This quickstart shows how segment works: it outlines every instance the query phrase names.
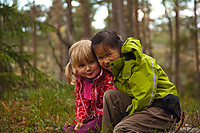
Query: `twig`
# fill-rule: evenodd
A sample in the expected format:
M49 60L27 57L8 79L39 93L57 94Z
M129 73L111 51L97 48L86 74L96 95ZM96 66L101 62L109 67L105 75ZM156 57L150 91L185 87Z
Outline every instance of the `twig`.
M9 108L5 105L3 101L0 100L0 101L2 104L8 111L9 113Z
M188 132L189 133L193 128L197 127L196 124L197 123L199 118L198 114L198 110L196 110L197 119L195 120L194 125L193 123L191 127Z
M181 118L179 126L175 129L174 133L177 133L182 126L184 122L185 116L184 110L181 114Z

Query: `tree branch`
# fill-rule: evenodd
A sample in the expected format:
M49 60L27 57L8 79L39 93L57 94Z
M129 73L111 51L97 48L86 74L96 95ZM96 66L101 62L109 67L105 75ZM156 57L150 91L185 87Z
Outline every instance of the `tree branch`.
M65 41L61 34L60 30L55 27L54 26L47 23L43 23L54 29L55 30L58 37L60 41L64 44L69 48L71 46L71 42L70 42L66 40Z
M55 49L51 43L51 41L48 43L52 50L52 53L55 60L61 71L63 72L64 70L56 55L55 53Z

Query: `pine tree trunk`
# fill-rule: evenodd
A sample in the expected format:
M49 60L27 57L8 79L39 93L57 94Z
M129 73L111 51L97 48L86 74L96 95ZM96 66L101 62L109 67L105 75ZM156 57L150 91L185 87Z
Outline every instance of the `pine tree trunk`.
M165 13L166 17L168 20L168 25L170 37L170 46L169 61L169 77L172 81L173 80L173 76L172 78L173 72L173 55L174 57L173 50L174 52L173 47L173 34L172 23L171 19L168 14L167 8L165 2L165 0L162 1L164 8L165 6Z
M126 20L124 12L124 7L123 0L118 0L117 3L118 11L117 9L118 15L119 29L119 33L122 38L125 39L127 38L127 33L125 20Z
M149 27L150 21L150 15L151 9L150 9L148 1L146 1L147 15L147 25L146 23L147 31L147 45L148 55L152 56L153 58L152 49L151 35L151 31Z
M196 14L197 10L197 2L198 1L194 0L194 30L195 44L195 55L196 69L197 73L196 71L196 83L195 88L199 95L200 93L200 81L199 83L200 79L200 75L199 64L199 60L198 55L199 57L198 44L198 34L197 19L197 12Z
M146 13L145 8L146 4L145 6L145 0L142 0L141 6L141 10L144 14L143 18L142 19L142 25L141 23L142 27L141 25L142 33L141 39L143 50L144 53L147 54L146 52L147 50L147 44L146 37L147 39L146 34Z
M72 0L65 0L67 4L67 8L66 12L67 22L66 21L67 26L66 35L67 33L67 38L68 38L71 43L73 39L74 34L75 35L74 31L74 27L72 13L72 5L71 4Z
M91 36L91 27L90 12L91 12L90 9L91 11L90 2L87 0L81 0L80 3L81 3L82 11L83 11L82 14L83 30L83 38L90 38Z
M32 32L33 46L33 55L36 56L37 56L37 46L36 31L36 24L34 23L32 28ZM33 8L32 16L35 20L36 18L36 12L35 5L35 1L33 1L33 5L32 10ZM36 67L37 67L37 61L36 57L33 61L33 66Z
M134 5L133 3L134 7L133 10L134 10L133 14L134 12L133 18L134 22L133 20L134 27L133 31L134 29L134 37L139 39L140 38L139 35L140 30L139 26L138 15L138 0L134 0Z
M63 45L61 41L59 40L58 44L59 46L59 62L62 67L63 65ZM59 75L59 80L62 81L63 81L63 72L60 68Z
M118 34L119 32L119 28L118 19L118 15L117 11L118 9L116 0L112 0L112 4L111 17L111 30L113 30L117 32Z
M179 28L179 6L178 2L179 4L178 0L176 0L175 3L175 11L176 17L175 16L176 25L175 23L176 28L175 26L176 30L175 28L176 32L176 38L175 53L175 69L176 67L175 75L176 73L175 77L175 80L176 86L178 90L181 90L180 86L181 87L180 71L181 70L180 65L180 43Z
M129 36L133 36L133 1L131 0L127 0L127 11L126 9L127 15L127 21L128 19L127 24L127 35Z

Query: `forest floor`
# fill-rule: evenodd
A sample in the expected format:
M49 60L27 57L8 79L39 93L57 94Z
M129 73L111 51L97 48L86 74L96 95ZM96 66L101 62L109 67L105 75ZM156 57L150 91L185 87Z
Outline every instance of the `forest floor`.
M37 90L33 89L16 91L5 92L4 94L0 99L0 132L35 132L39 133L48 132L63 132L62 129L63 125L73 124L73 121L75 113L74 86L66 86L66 88L55 89L43 88ZM183 133L193 132L197 133L200 132L200 114L199 110L200 108L200 101L192 97L180 96L180 100L182 109L185 113L185 117L184 122L181 128L178 132L185 132Z

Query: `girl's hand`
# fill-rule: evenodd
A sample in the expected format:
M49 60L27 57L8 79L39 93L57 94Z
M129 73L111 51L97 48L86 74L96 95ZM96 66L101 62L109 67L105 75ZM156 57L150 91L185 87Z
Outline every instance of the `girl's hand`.
M84 124L82 123L77 123L76 128L75 126L74 130L79 130L79 128Z

